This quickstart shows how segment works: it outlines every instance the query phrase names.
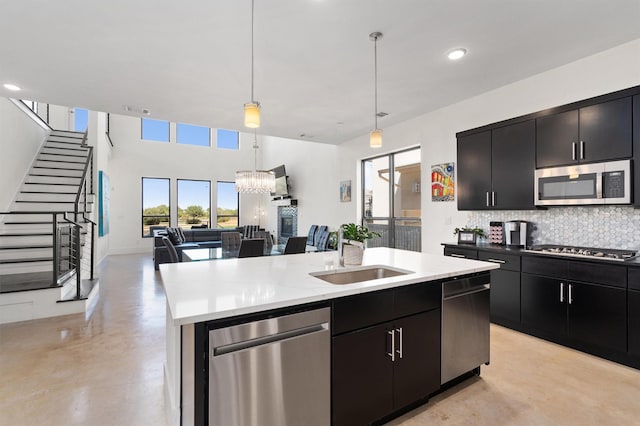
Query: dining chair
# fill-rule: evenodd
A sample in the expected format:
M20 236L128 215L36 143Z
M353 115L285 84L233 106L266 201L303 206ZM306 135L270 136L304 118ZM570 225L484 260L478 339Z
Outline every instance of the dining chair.
M309 244L317 247L318 244L321 236L325 231L328 231L328 226L324 225L320 225L322 226L318 226L318 227L315 234L313 244Z
M283 254L290 254L305 253L306 249L306 245L307 237L305 236L296 236L294 237L290 237L287 241Z
M325 231L322 231L320 236L315 246L316 247L318 251L326 251L328 247L329 238L331 233L327 230L323 230Z
M259 238L264 239L264 255L270 255L273 247L273 240L271 235L269 231L256 231L254 235L255 238Z
M175 247L168 237L164 236L163 235L162 240L167 249L169 255L170 263L178 263L181 261L179 256Z
M236 257L239 251L242 241L240 232L230 231L226 232L221 232L221 242L223 257Z
M311 225L309 230L306 242L307 245L313 245L315 241L315 235L318 228L318 225L312 224L314 225Z
M240 247L238 254L238 258L257 257L264 255L264 248L265 240L258 238L251 239L242 239Z

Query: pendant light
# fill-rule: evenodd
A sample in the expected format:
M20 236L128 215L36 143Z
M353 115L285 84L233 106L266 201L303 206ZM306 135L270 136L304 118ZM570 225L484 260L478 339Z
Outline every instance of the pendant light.
M266 194L275 192L275 175L273 171L257 170L257 154L258 146L256 132L254 129L254 143L253 147L254 151L254 169L252 170L237 171L235 174L235 188L238 193L243 193Z
M378 129L378 125L377 121L378 115L377 90L377 43L378 39L382 38L383 34L380 32L374 32L369 35L370 40L374 42L374 120L375 126L374 130L370 132L370 147L375 148L380 148L382 145L382 130Z
M254 0L252 0L251 3L251 101L244 104L244 123L245 127L256 129L260 127L260 104L254 100Z

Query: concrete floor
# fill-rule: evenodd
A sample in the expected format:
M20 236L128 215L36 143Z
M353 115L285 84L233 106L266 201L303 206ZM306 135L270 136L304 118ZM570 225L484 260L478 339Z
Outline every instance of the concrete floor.
M167 425L163 372L165 299L159 279L148 254L108 257L100 267L100 300L88 322L81 314L5 325L0 326L0 425ZM398 425L640 425L640 371L597 358L500 327L491 325L492 364L482 368L482 376L467 381L433 399L427 404L390 423Z

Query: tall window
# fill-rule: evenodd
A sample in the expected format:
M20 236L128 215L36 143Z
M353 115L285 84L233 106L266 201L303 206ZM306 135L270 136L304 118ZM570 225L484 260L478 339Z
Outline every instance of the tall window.
M178 144L185 144L210 147L210 129L207 127L185 124L181 123L177 123L176 133L177 131L176 139Z
M166 178L148 178L142 177L142 237L153 237L153 230L163 226L166 227L170 226L170 189L169 184L170 180Z
M362 161L362 170L363 192L362 196L363 208L362 223L371 230L380 233L381 237L369 241L369 246L384 246L416 251L421 251L421 165L420 147L396 153Z
M217 148L237 150L239 149L239 135L237 131L234 131L222 129L217 129Z
M178 224L180 227L187 228L194 226L210 227L210 181L198 180L183 180L179 179L177 182L178 208Z
M235 190L235 182L217 182L217 228L234 228L238 226L239 220L239 198L238 194Z
M141 134L143 140L155 141L164 142L169 142L169 122L167 121L142 118L141 121Z
M79 132L84 132L87 130L88 122L88 109L74 108L74 131Z

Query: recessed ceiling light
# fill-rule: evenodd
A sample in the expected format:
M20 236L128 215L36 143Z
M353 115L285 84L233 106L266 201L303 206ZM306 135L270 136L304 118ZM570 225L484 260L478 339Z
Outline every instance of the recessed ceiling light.
M13 84L7 83L3 85L6 89L13 91L18 91L22 89L20 87Z
M467 51L466 49L462 48L458 48L449 52L447 56L451 60L457 60L461 58L466 55Z

